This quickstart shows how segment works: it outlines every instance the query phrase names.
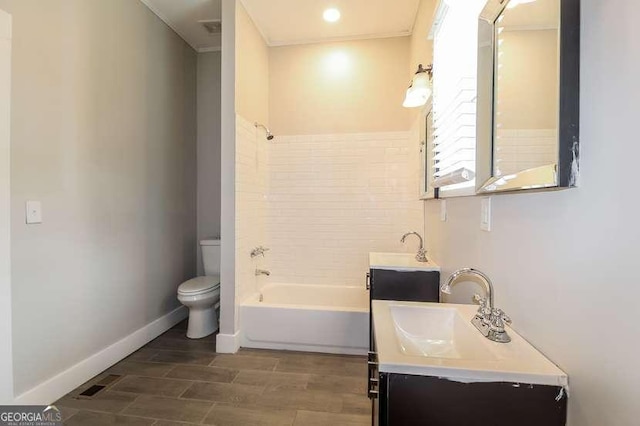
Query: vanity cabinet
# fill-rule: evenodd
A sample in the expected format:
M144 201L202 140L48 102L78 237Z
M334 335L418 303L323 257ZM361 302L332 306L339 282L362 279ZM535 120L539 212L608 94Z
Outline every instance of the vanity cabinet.
M476 311L476 306L375 300L373 304L373 337L368 358L368 396L372 402L372 425L384 426L565 426L567 417L567 395L568 379L567 375L513 330L509 330L513 341L505 344L486 341L469 322ZM426 317L426 311L436 321L439 314L446 319L430 327L412 327L413 322ZM449 326L458 330L449 342L435 339L444 334L434 329L447 331Z
M432 426L561 426L566 425L567 399L562 387L508 383L460 383L443 378L379 372L373 367L371 376L378 379L378 393L373 395L373 425Z

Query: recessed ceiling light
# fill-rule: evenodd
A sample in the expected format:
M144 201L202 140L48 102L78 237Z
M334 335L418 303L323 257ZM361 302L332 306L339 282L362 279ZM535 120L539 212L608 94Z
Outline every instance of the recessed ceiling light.
M331 23L336 22L340 19L341 15L339 10L335 8L328 8L330 9L326 9L323 13L323 16L324 20Z

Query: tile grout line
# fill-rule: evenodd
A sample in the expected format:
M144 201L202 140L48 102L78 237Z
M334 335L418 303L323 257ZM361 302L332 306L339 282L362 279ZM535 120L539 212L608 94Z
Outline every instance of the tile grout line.
M141 395L139 394L135 396L133 400L119 411L118 412L117 414L123 414L125 410L131 407L138 399Z
M207 411L203 417L198 423L199 424L204 424L205 420L206 420L217 405L219 403L216 401L212 401L212 405L211 406Z
M300 410L298 409L296 409L296 412L292 422L291 425L294 426L297 420L298 415Z

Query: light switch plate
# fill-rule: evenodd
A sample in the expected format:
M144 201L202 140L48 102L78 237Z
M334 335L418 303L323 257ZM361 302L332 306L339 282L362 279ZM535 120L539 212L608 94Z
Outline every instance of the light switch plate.
M447 218L447 209L446 200L441 200L440 203L440 219L442 222L446 222Z
M491 229L491 197L481 198L481 217L480 226L481 230L489 232Z
M38 224L42 223L42 206L40 201L26 201L26 224Z

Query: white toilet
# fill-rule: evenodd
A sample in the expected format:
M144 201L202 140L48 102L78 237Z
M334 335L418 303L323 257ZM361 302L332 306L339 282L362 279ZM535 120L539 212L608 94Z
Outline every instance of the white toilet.
M217 309L219 309L220 295L220 240L201 240L200 244L204 266L205 276L197 277L183 283L179 286L177 298L181 303L189 308L189 314L187 334L188 338L196 339L205 337L217 331L218 325Z

